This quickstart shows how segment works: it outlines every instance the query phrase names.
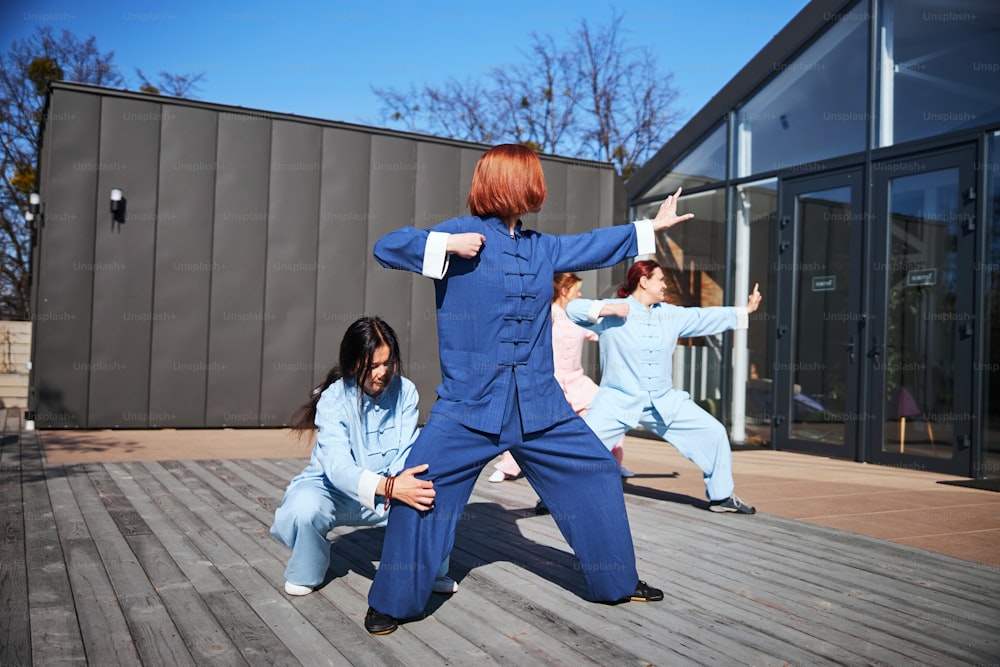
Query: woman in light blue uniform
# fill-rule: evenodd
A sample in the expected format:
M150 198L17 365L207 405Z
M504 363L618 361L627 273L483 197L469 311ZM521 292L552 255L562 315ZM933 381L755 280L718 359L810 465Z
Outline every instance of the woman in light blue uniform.
M609 449L630 429L639 424L669 442L702 470L712 511L753 514L755 509L733 494L732 459L728 436L722 424L690 399L689 393L672 387L672 354L678 338L711 335L748 326L748 315L758 308L761 298L756 284L746 307L684 308L665 303L666 286L662 269L656 262L647 260L635 263L628 271L625 284L617 290L620 298L600 301L577 299L568 304L567 313L574 322L599 334L602 382L584 420Z
M326 535L336 526L383 526L387 519L392 499L422 511L434 505L433 483L414 478L428 468L427 463L402 470L417 432L418 394L412 382L399 374L400 358L397 336L390 326L378 317L364 317L349 325L341 344L338 364L292 419L294 430L319 429L309 465L289 483L270 532L293 551L286 567L285 591L290 595L307 595L324 582L330 561L331 544ZM440 593L453 593L458 589L455 581L447 577L448 559L443 559L432 589Z

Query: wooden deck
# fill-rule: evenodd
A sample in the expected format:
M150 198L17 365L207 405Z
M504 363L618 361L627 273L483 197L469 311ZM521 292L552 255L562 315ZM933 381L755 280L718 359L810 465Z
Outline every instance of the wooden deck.
M628 494L627 499L641 577L666 591L665 602L608 606L584 602L576 563L550 517L534 517L535 494L525 482L489 485L483 476L458 527L451 572L462 588L452 597L433 595L426 619L404 624L392 635L371 638L362 627L367 592L380 550L382 529L337 529L330 583L313 595L291 599L281 591L287 550L267 533L272 515L288 480L302 469L303 458L45 465L35 432L4 436L0 453L0 522L0 665L205 665L420 665L496 663L514 665L823 665L967 665L1000 663L1000 573L998 569L853 534L763 514L750 517L712 514L688 502Z

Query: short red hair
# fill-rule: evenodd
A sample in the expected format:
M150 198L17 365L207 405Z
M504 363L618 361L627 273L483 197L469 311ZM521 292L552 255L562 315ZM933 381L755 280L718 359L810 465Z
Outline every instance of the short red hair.
M539 210L546 196L546 187L541 162L533 150L518 144L504 144L493 147L483 155L477 163L468 197L467 204L472 214L479 217L502 217L516 216Z
M636 291L642 278L648 278L658 268L662 273L662 268L657 262L650 260L641 260L634 263L627 271L625 283L618 288L617 292L618 298L625 298Z

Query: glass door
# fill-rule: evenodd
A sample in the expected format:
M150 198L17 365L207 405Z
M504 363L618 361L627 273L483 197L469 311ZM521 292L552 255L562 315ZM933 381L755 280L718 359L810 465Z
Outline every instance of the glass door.
M872 305L879 315L870 328L866 358L871 386L870 461L964 475L970 474L970 455L974 425L972 407L975 263L974 259L975 211L974 150L970 148L919 158L875 165L876 215L886 221L874 244Z
M776 412L774 434L776 447L852 459L857 457L860 427L859 386L862 337L867 317L862 311L864 218L860 169L842 173L783 181L776 264L779 288L776 360L774 367Z

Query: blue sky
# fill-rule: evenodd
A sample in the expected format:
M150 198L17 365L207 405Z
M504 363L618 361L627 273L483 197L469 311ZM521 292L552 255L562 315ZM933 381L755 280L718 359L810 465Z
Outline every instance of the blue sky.
M151 78L162 69L175 73L204 72L205 78L196 97L209 102L378 126L384 125L371 86L404 88L411 84L439 84L452 77L462 81L484 75L493 67L520 61L532 33L549 34L562 42L584 17L593 25L608 24L613 9L623 12L628 44L651 49L664 72L673 72L681 119L686 121L731 79L743 65L807 4L807 0L632 0L615 3L600 1L509 0L493 4L442 0L371 2L332 0L325 2L167 2L7 0L0 11L0 44L6 53L12 41L28 36L41 24L69 30L81 38L95 36L101 52L112 51L130 86L136 88L135 66Z

